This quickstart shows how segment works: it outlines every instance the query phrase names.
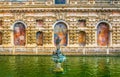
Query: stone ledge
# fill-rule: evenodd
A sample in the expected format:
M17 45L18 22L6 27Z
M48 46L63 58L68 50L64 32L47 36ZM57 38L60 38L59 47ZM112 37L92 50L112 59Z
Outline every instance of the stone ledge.
M97 53L95 52L91 52L83 54L83 52L61 52L65 55L70 56L120 56L120 52L115 53L111 53L111 51L108 55L106 52L101 52ZM0 52L0 55L52 55L53 52L36 52L38 53L34 52L20 52L22 51L18 52L13 52L15 53L11 52L5 51L7 52Z

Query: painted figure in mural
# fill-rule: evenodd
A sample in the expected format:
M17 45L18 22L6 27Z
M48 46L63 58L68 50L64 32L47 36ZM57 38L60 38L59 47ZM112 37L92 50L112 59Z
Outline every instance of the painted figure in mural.
M2 45L2 33L0 31L0 45Z
M78 23L79 21L79 25L77 26L81 27L85 27L86 25L86 20L79 20Z
M43 20L36 20L37 24L37 26L41 28L42 26L43 28Z
M103 46L105 46L109 44L109 26L106 24L100 24L98 27L98 45Z
M80 46L85 46L85 45L86 41L85 43L86 39L86 35L84 31L83 33L82 30L79 34L78 41Z
M41 32L37 32L37 45L42 46L43 44L43 33Z
M58 36L61 40L60 45L66 46L67 44L67 29L65 25L61 23L60 23L56 25L54 30L55 30L54 38L55 38ZM55 40L57 39L53 39Z
M24 24L20 23L16 23L18 24L15 24L14 29L14 44L17 45L25 45L25 28Z

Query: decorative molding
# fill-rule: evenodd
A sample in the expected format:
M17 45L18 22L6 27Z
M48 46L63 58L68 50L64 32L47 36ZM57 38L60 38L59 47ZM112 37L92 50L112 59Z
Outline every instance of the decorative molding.
M65 19L66 17L66 13L64 12L56 12L55 15L58 21L59 20L67 20Z

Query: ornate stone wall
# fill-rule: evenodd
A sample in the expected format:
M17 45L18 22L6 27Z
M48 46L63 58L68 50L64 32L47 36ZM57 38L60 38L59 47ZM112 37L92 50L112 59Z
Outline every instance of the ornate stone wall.
M98 1L90 0L91 1L83 0L75 0L77 1L72 0L68 0L66 4L60 5L58 5L54 4L54 0L50 0L44 1L44 0L40 2L38 1L18 2L0 2L0 25L2 25L0 28L0 32L3 34L2 39L2 43L1 47L19 47L27 48L31 47L36 48L53 47L54 49L54 27L56 22L58 21L62 21L66 24L68 28L67 33L68 31L68 45L65 47L79 47L104 47L119 47L120 43L120 12L119 5L120 1L114 2L116 1L106 2L102 3L105 5L99 5L102 4ZM23 22L26 26L26 45L24 46L15 46L14 43L13 32L14 32L13 28L15 23L17 22L19 21ZM109 24L110 30L109 29L110 35L110 40L109 38L110 44L106 46L98 46L97 43L97 27L100 22L104 22L108 24ZM86 42L85 46L80 46L78 43L79 38L79 33L80 31L84 31L86 34ZM43 45L41 46L37 46L36 41L36 33L39 31L43 32ZM41 27L37 27L37 23L36 20L42 20L43 22L43 26ZM79 27L80 23L79 24L79 20L85 20L85 26L83 27ZM64 46L61 47L65 48ZM114 5L115 3L116 5L116 6Z

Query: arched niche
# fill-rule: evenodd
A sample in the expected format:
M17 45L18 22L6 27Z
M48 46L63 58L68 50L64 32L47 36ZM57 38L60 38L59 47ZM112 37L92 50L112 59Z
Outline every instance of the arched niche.
M108 46L110 42L110 29L109 31L110 27L109 24L105 22L102 22L98 24L97 29L97 44L100 46Z
M14 45L23 46L26 44L26 28L24 24L24 23L17 21L19 22L16 22L13 26L14 34L13 32L14 36Z
M39 46L43 46L43 32L39 31L36 33L36 44Z
M80 31L78 35L78 44L81 46L85 46L86 42L86 32L82 31Z
M68 34L67 29L68 29L66 24L63 22L59 22L55 24L54 29L54 43L56 46L55 42L57 37L59 37L61 40L60 45L63 46L67 46L68 40Z

